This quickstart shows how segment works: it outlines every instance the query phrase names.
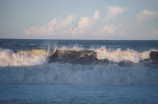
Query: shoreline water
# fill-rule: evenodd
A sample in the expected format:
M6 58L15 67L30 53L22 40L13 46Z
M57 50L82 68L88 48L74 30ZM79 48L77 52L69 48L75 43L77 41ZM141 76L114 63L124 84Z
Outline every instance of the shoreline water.
M79 103L85 104L89 103L94 104L100 104L104 103L113 104L119 103L120 104L124 103L129 104L142 104L147 103L154 104L158 102L158 86L148 85L136 85L116 86L95 85L89 84L91 85L75 84L7 84L3 85L0 85L0 90L1 88L0 94L1 98L0 99L0 103L4 104L13 103L19 104L22 103L30 103L35 104L37 103L42 104L46 103L55 104L71 104L69 103L81 104Z

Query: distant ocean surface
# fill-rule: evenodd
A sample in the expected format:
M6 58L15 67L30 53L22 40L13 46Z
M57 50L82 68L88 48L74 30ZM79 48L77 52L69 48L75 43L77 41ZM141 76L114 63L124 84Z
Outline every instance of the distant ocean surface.
M140 104L149 103L154 104L158 103L158 40L51 40L7 39L0 39L0 103L4 104L11 103L36 103L40 104L47 103L54 104L58 103L61 104L65 103L70 104L70 103L95 104L102 104L106 103L111 104Z

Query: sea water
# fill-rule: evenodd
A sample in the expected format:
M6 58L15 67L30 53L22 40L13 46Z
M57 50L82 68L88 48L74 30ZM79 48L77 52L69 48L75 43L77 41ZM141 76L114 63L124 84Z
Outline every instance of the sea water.
M93 104L102 103L114 104L121 103L119 104L126 103L124 104L133 103L138 103L142 104L147 103L158 103L157 97L158 97L158 53L158 41L154 40L86 40L37 40L5 39L1 39L0 42L0 103L43 103L86 103Z

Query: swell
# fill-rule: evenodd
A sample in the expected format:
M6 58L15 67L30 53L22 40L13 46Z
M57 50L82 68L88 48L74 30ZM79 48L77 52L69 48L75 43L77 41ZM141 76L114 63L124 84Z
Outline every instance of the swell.
M85 64L85 65L89 64L106 65L110 63L117 63L120 65L122 65L132 63L139 63L145 60L158 60L158 51L154 50L152 50L141 52L136 52L138 51L128 49L124 51L120 49L112 50L108 50L104 47L100 47L102 48L94 50L75 49L41 49L23 50L14 50L14 51L7 49L0 49L0 66L30 66L41 65L48 62L51 63L57 62L66 63L81 64Z

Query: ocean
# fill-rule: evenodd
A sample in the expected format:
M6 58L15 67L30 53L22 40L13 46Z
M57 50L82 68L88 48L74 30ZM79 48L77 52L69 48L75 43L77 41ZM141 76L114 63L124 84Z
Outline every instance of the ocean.
M55 40L13 39L0 39L0 103L5 104L21 104L23 103L40 104L48 103L53 104L122 104L154 104L158 103L158 44L158 40Z

